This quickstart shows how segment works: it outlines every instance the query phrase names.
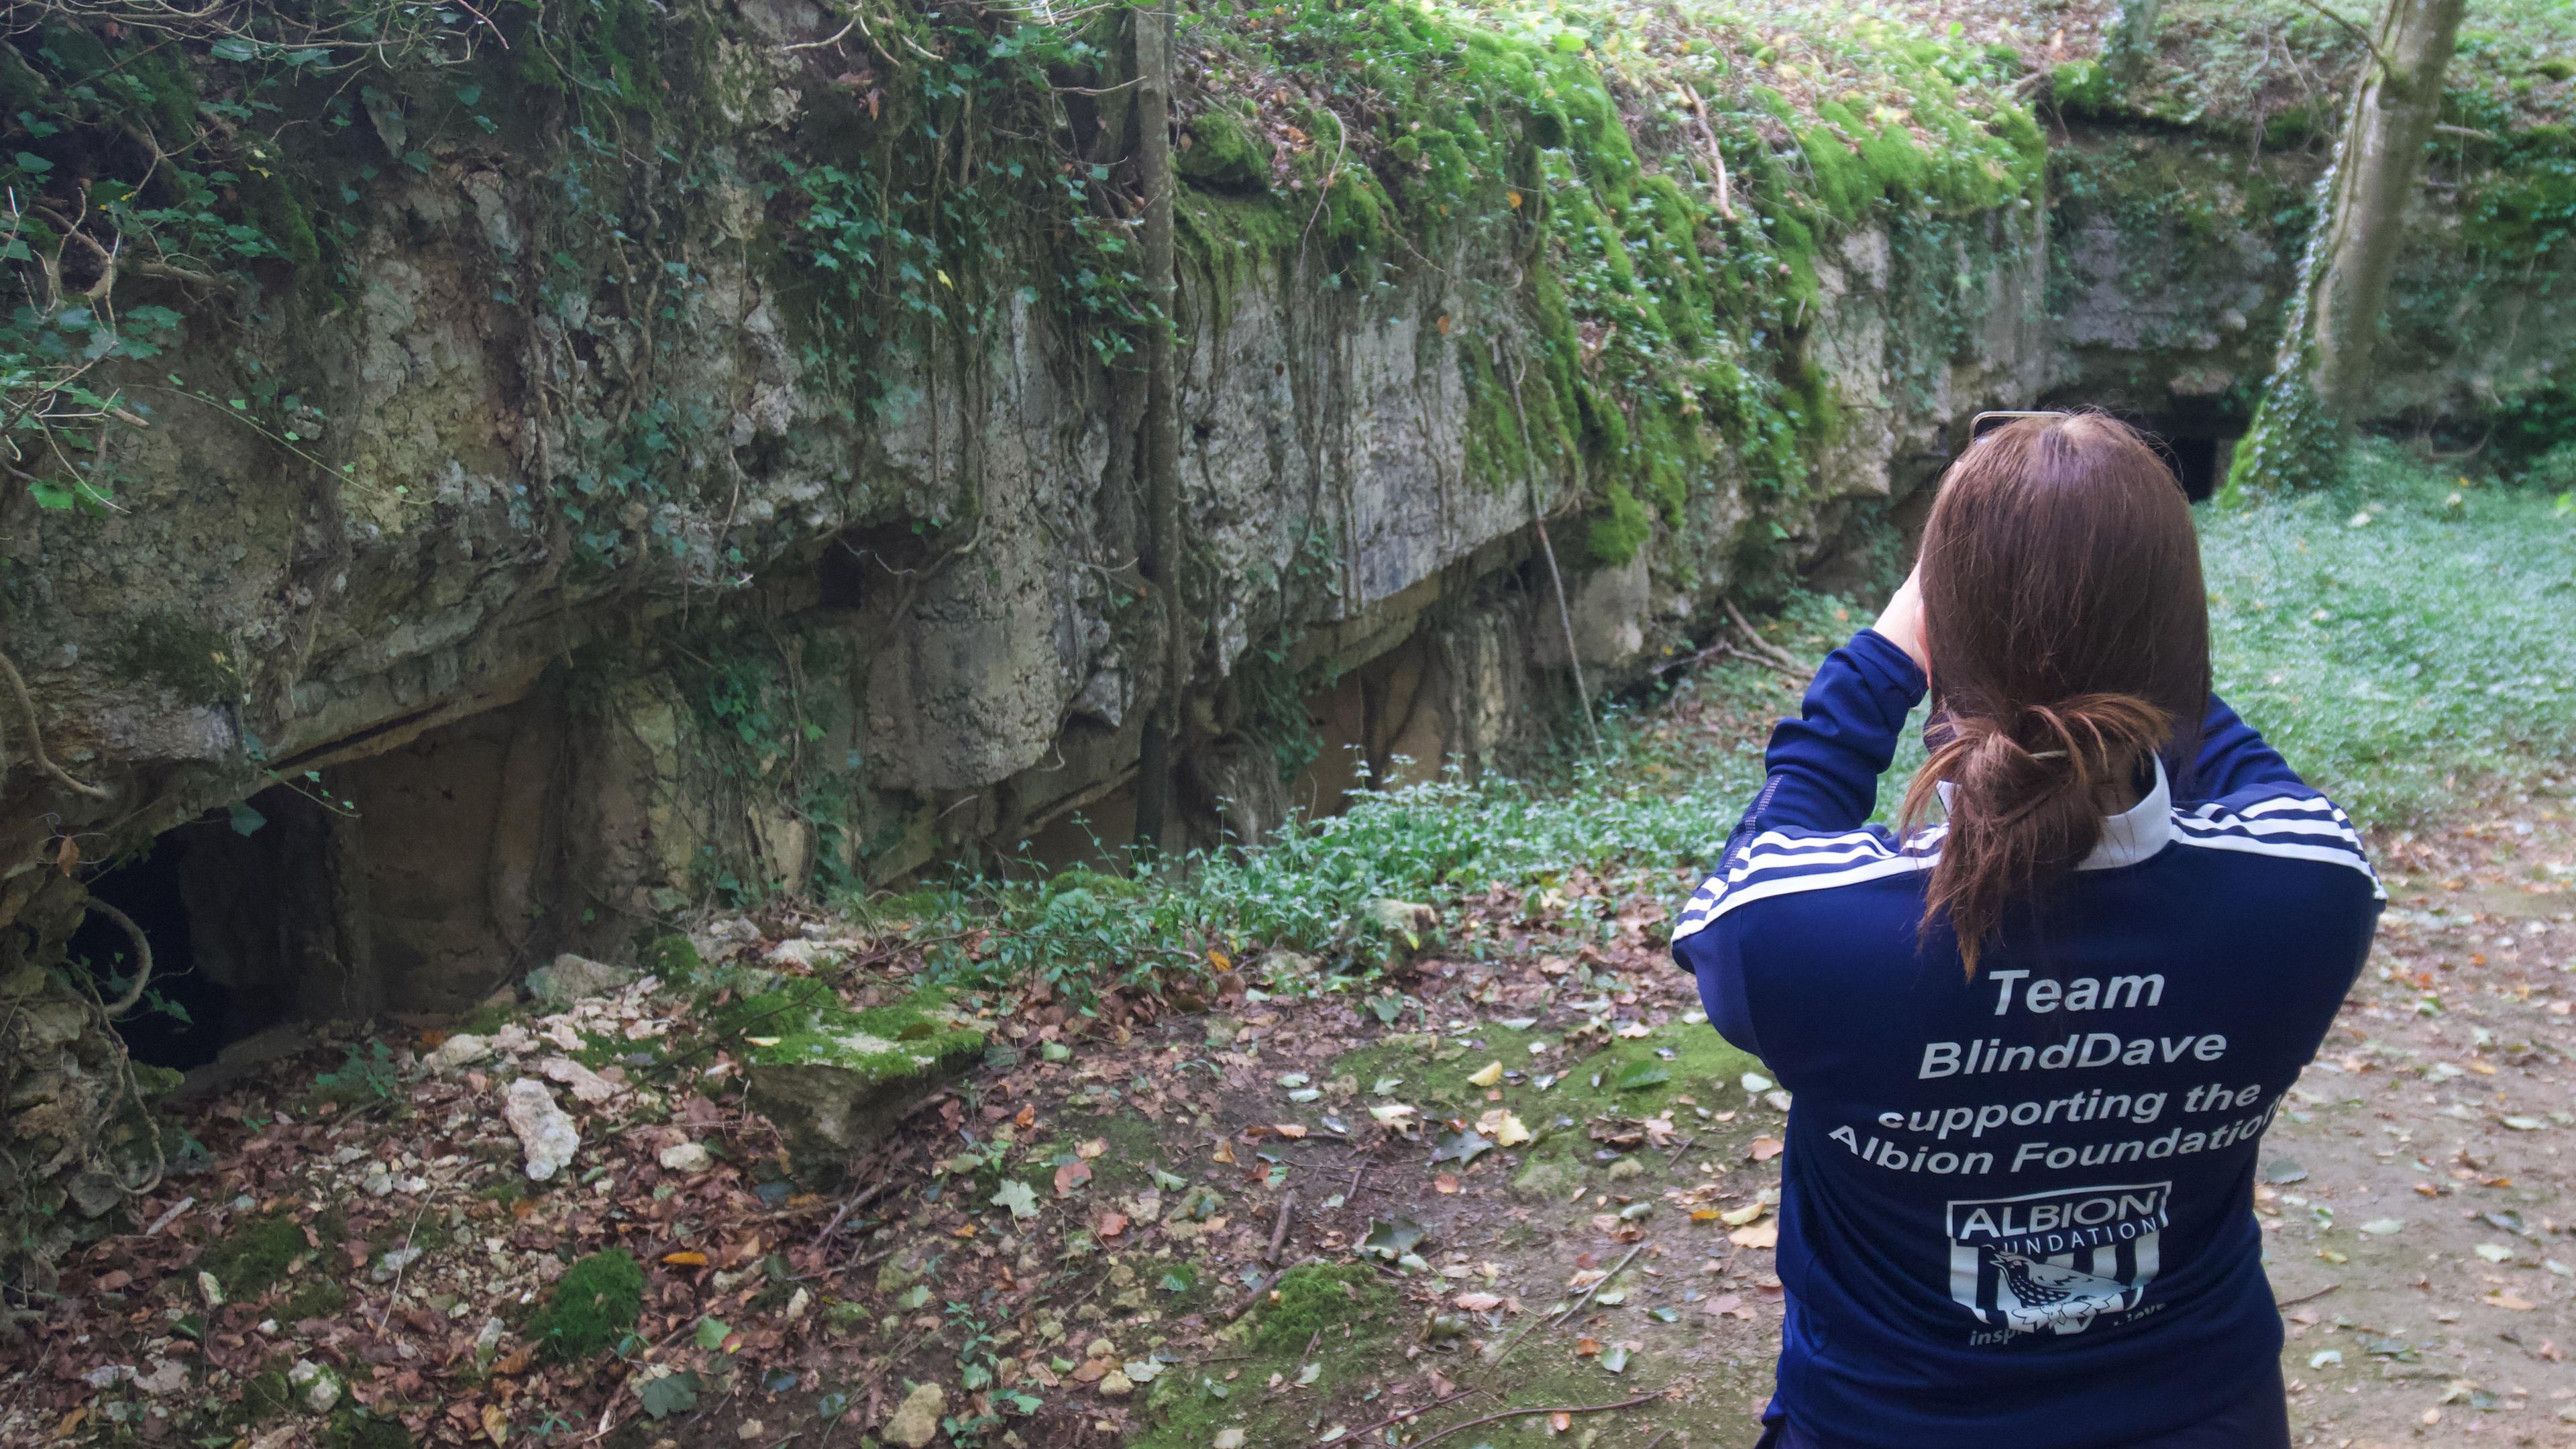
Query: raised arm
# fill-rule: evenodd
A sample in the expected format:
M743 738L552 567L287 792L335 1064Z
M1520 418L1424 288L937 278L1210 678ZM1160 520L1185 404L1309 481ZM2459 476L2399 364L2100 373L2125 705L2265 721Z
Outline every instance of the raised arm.
M1855 829L1867 821L1875 804L1878 782L1890 765L1906 719L1926 691L1925 675L1903 648L1873 628L1856 634L1846 645L1828 655L1806 691L1799 716L1776 725L1765 754L1766 782L1736 831L1739 841L1775 829L1833 832Z
M2251 788L2266 785L2303 786L2303 780L2251 725L2213 693L2203 725L2199 750L2184 779L2191 800L2222 800Z

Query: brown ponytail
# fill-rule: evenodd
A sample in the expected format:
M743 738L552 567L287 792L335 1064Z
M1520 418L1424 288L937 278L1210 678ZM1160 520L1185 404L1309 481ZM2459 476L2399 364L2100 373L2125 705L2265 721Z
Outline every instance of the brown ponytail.
M1908 830L1931 814L1946 783L1948 829L1929 883L1924 927L1948 923L1970 978L2013 900L2035 894L2073 870L2101 839L2105 801L2169 747L2195 744L2209 683L2205 594L2188 504L2163 462L2133 429L2102 415L2075 414L2017 421L1975 442L1948 472L1927 524L1921 555L1925 630L1935 708L1932 754L1909 786L1901 814Z

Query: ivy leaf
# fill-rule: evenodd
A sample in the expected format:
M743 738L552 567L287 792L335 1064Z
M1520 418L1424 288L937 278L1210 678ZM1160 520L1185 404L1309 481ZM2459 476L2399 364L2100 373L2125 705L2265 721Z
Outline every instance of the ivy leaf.
M994 1205L1008 1208L1015 1220L1027 1220L1040 1215L1035 1192L1026 1183L1014 1178L1002 1183L990 1200Z
M1671 1079L1670 1072L1659 1063L1641 1063L1622 1073L1616 1081L1616 1089L1623 1092L1637 1090L1668 1083Z
M700 1349L713 1350L721 1347L728 1336L732 1331L729 1324L723 1320L710 1316L701 1318L695 1333L696 1344Z
M695 1407L700 1380L696 1372L683 1370L645 1380L639 1387L638 1396L645 1413L657 1421Z
M249 61L257 56L257 48L253 42L237 36L226 36L215 41L211 47L212 54L219 59L237 63Z

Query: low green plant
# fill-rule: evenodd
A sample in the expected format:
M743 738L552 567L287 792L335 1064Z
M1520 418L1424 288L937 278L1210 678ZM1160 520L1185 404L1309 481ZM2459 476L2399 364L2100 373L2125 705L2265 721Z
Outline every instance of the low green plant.
M620 1347L632 1333L640 1316L644 1273L638 1261L625 1249L611 1249L583 1256L567 1269L550 1300L528 1323L525 1336L549 1358L561 1362L578 1362Z
M317 1096L350 1107L365 1107L393 1101L400 1093L400 1082L390 1049L382 1040L371 1040L363 1044L351 1043L344 1048L344 1061L339 1068L316 1075L314 1085Z

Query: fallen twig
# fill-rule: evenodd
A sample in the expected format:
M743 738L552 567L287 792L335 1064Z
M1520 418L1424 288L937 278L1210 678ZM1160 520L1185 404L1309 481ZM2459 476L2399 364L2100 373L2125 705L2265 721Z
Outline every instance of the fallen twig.
M895 1180L889 1174L845 1200L813 1241L815 1246L819 1247L830 1240L850 1213L871 1201Z
M1276 1269L1258 1284L1246 1300L1227 1313L1228 1322L1237 1320L1266 1298L1269 1293L1288 1272L1313 1263L1322 1262L1320 1258L1309 1257L1296 1263Z
M1434 1433L1413 1443L1410 1449L1421 1449L1441 1439L1470 1428L1513 1418L1544 1414L1584 1414L1621 1410L1640 1406L1662 1399L1665 1391L1658 1391L1627 1400L1605 1404L1582 1406L1548 1406L1507 1410L1473 1419Z
M1783 649L1762 637L1732 599L1721 600L1728 614L1746 638L1757 651L1782 665L1803 675L1810 672L1803 663Z
M1279 1205L1276 1224L1263 1262L1276 1266L1288 1234L1293 1210L1296 1202L1296 1193L1292 1190L1284 1194Z
M1452 1402L1478 1394L1492 1392L1484 1386L1457 1391L1420 1407L1403 1410L1352 1432L1345 1438L1355 1443L1363 1441L1366 1436L1376 1431L1431 1411Z
M1561 1326L1585 1307L1602 1286L1614 1280L1643 1249L1646 1244L1642 1241L1632 1247L1608 1273L1585 1288L1574 1303L1555 1319L1552 1326Z
M2286 1299L2276 1300L2276 1309L2289 1307L2321 1298L2335 1291L2341 1286L2339 1281L2312 1292Z
M1696 1146L1696 1138L1692 1137L1686 1141L1672 1153L1667 1162L1668 1170L1677 1165L1682 1156L1692 1148Z

